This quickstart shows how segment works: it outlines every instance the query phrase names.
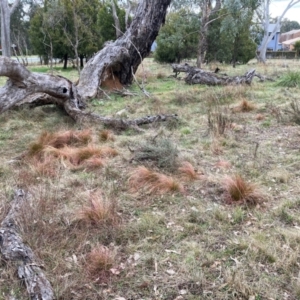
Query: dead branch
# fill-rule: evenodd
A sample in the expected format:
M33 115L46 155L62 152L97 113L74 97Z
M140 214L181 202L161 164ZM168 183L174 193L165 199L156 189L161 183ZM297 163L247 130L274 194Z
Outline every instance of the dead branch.
M19 234L18 218L22 209L26 205L28 205L28 198L23 190L20 189L15 191L15 195L8 213L4 220L2 221L0 229L0 250L3 257L6 261L12 261L17 267L17 273L19 278L25 283L28 294L32 300L50 300L54 299L54 296L52 288L50 284L37 261L33 252L29 247L24 244L20 235Z
M263 82L267 80L270 81L274 81L272 82L276 81L272 78L264 75L258 74L260 73L255 73L254 77L255 76L258 77L260 80L260 82Z
M124 88L123 89L119 90L121 89L113 89L113 91L112 92L119 95L123 97L130 96L135 96L139 94L131 92L130 91Z

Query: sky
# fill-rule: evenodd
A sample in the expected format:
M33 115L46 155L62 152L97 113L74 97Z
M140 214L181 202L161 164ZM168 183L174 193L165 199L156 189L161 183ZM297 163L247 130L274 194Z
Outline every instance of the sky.
M271 14L271 18L272 17L280 16L290 1L291 0L275 0L271 2L270 10ZM297 4L288 10L289 11L285 14L284 18L287 18L292 21L298 21L296 22L300 23L300 3Z

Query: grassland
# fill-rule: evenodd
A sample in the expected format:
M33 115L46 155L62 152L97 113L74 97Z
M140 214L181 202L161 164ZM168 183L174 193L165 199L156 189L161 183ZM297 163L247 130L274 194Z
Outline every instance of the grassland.
M276 81L261 82L256 78L251 86L211 87L197 85L189 86L182 80L171 78L171 66L155 64L152 59L146 59L136 76L152 96L147 99L135 84L128 88L135 96L124 97L111 93L101 99L91 101L89 109L105 115L116 116L119 111L125 110L125 117L132 118L149 114L178 113L178 120L144 127L140 133L132 129L119 132L91 124L76 124L61 111L53 107L13 110L0 114L0 195L1 221L7 213L14 189L22 188L32 195L32 203L22 212L20 229L25 242L34 250L52 284L57 299L127 299L162 299L166 300L225 299L269 300L274 299L300 299L300 195L300 139L297 110L299 87L281 87L276 83L290 72L299 70L300 61L271 60L266 65L254 64L236 67L218 65L222 74L239 75L252 68ZM1 261L0 299L28 299L24 287L18 280L11 264ZM77 76L75 71L63 73L58 67L55 72L75 80ZM214 71L216 63L204 67ZM56 139L64 140L63 145L58 143Z

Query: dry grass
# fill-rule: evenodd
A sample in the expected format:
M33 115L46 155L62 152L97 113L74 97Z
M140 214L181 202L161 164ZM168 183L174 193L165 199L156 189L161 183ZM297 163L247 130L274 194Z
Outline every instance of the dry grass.
M31 156L39 154L47 147L51 147L59 149L68 145L73 145L75 146L88 144L92 139L91 134L91 130L87 129L89 130L77 131L70 130L66 131L62 131L55 133L47 132L43 132L39 137L36 142L33 142L29 147L29 155Z
M108 130L104 129L106 130L101 130L99 133L99 140L102 142L110 141L114 141L115 139L114 133L110 130Z
M232 165L229 161L223 160L219 160L215 165L216 167L221 168L228 169L232 167Z
M54 177L58 176L59 172L59 164L50 156L45 156L41 159L40 159L36 157L32 157L27 163L30 169L33 169L33 171L36 176L43 177Z
M278 111L284 117L292 99L298 97L297 89L286 90L269 82L260 83L256 78L250 87L209 87L197 85L189 86L184 81L171 78L157 79L158 72L173 73L169 65L157 65L147 57L144 68L148 73L146 88L153 98L147 100L135 85L128 88L137 95L123 98L113 94L110 99L96 101L99 105L92 108L104 115L111 115L125 107L133 106L132 118L150 114L157 110L168 113L178 113L179 122L174 127L164 123L144 126L140 132L134 130L118 131L117 143L106 137L100 139L101 125L97 125L91 131L91 140L84 142L62 138L60 143L46 142L46 146L38 146L31 156L22 155L41 132L64 133L66 128L76 133L79 126L53 107L46 114L43 107L8 111L0 115L0 204L2 221L8 211L13 190L18 186L30 192L33 200L25 205L18 223L24 242L32 248L52 285L57 299L89 300L108 299L149 299L220 300L243 299L250 300L285 299L289 300L300 299L299 269L300 237L298 227L300 223L299 178L299 127L289 119L285 122L278 122ZM146 159L140 162L130 160L134 154L128 148L136 150L145 142L150 145L161 137L169 139L176 146L177 152L173 170L158 169L157 160ZM26 289L16 276L15 265L1 262L0 298L28 299ZM76 149L114 145L119 155L113 158L103 156L96 151L70 156L76 166L58 153L48 153L49 144L56 150ZM222 138L207 133L207 114L209 110L214 118L218 112L229 118ZM267 64L254 66L261 75L282 74L287 71L278 60L268 60ZM236 113L231 109L244 99L254 104L259 109L245 113ZM250 66L238 66L234 69L230 66L222 65L222 71L232 75L243 74ZM248 183L233 176L225 185L221 179L232 174L240 174ZM300 61L284 61L292 69L300 69ZM255 119L258 113L265 116L261 123ZM233 200L225 186L234 191ZM259 190L258 185L268 192L267 196ZM176 100L176 90L182 94ZM264 199L273 199L262 205ZM188 160L192 165L180 163ZM194 180L198 174L201 180ZM254 189L251 182L257 183Z
M93 145L89 145L81 148L75 148L67 146L58 149L53 147L49 146L44 150L46 154L50 154L53 155L59 159L62 159L69 162L74 166L78 166L85 162L89 165L93 160L91 159L97 159L99 160L94 161L101 166L104 164L98 159L117 156L118 154L117 150L110 147L98 147Z
M116 226L119 222L119 217L117 213L117 205L115 201L111 201L104 199L101 192L94 192L91 193L87 203L78 213L78 219L83 222L87 224L95 225L100 226Z
M233 111L238 112L249 112L255 109L257 107L254 104L245 99L243 99L239 104L238 106L234 107Z
M194 167L190 162L184 161L178 169L180 176L182 179L191 180L196 180L200 178L200 175Z
M152 171L143 166L140 166L134 170L131 174L129 178L129 184L131 192L143 191L150 194L156 193L158 194L181 192L181 194L184 190L183 186L179 182L173 178L157 172Z
M225 192L225 197L226 203L231 204L240 204L248 206L255 206L261 203L266 200L265 195L261 192L257 186L251 183L246 182L239 174L234 176L227 176L223 181L223 185Z
M109 277L109 270L113 267L114 259L114 253L106 247L102 245L98 245L98 246L94 248L91 252L87 254L86 259L85 268L87 269L88 273L92 278L96 279L101 282L105 282Z

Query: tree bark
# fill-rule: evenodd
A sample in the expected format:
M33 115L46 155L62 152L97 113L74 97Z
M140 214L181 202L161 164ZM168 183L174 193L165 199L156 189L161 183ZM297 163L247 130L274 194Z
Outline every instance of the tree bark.
M15 195L9 212L1 224L0 231L0 250L3 257L6 261L11 261L16 264L18 277L25 283L30 299L35 300L50 300L54 299L54 294L51 285L42 271L32 250L24 244L20 235L19 234L18 218L23 207L28 204L28 200L23 190L15 190Z

